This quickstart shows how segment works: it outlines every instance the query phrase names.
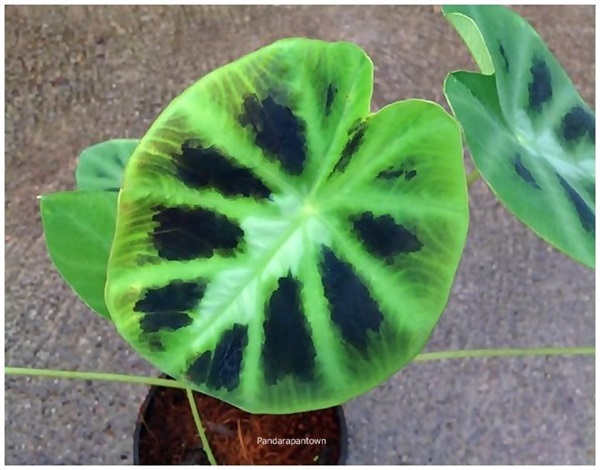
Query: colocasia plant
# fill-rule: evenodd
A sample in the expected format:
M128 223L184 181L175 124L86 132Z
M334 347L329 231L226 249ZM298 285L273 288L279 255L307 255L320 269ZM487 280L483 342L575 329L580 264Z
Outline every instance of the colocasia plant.
M295 38L280 40L208 74L170 103L140 140L114 140L90 147L80 157L76 175L77 190L44 195L40 202L49 254L62 276L89 307L113 322L120 335L145 359L180 383L253 413L292 413L338 405L377 386L410 362L422 349L446 305L467 236L469 213L461 129L477 170L501 202L540 237L579 262L594 268L595 224L595 116L530 24L505 7L444 7L443 13L464 39L481 71L449 73L443 87L454 117L436 103L414 99L389 104L375 113L370 112L374 64L356 44Z
M250 412L289 413L334 406L370 389L403 367L421 350L445 306L465 241L468 224L467 191L459 126L440 105L415 99L396 103L370 114L373 68L369 57L355 44L286 38L205 76L170 104L138 143L113 142L90 149L81 159L77 191L42 197L42 211L52 255L51 224L57 224L57 253L65 253L82 298L109 315L121 335L146 359L175 379ZM56 210L86 231L102 214L115 231L93 229L104 239L102 250L88 234L80 234L80 249L103 260L93 280L81 274L80 255L65 250L72 242L64 236L67 220L58 220ZM107 179L103 164L110 147L122 155L133 149L121 183ZM97 291L93 299L85 297L83 288Z

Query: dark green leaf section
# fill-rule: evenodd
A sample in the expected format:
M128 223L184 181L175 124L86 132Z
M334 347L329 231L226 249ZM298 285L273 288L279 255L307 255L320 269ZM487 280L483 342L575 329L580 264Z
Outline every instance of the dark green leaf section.
M79 158L75 176L76 180L77 189L82 190L99 190L118 191L121 187L123 174L125 166L140 140L134 139L114 139L99 143L85 149L81 154Z
M541 237L571 257L591 267L595 265L595 194L590 188L595 188L595 116L579 95L565 72L532 27L515 12L501 6L446 6L442 8L447 18L455 25L480 65L483 73L454 72L447 77L444 87L446 96L463 129L470 152L480 173L503 204ZM487 49L491 63L486 62L482 47Z
M106 318L110 318L104 299L104 292L108 259L113 238L116 218L118 192L121 187L125 167L140 141L136 139L112 139L94 145L83 150L78 159L75 175L77 192L49 194L42 198L41 207L43 226L50 256L61 275L88 306ZM106 191L112 194L99 194Z
M117 193L101 191L75 191L49 194L42 197L40 203L43 228L49 255L60 274L82 300L92 309L106 318L111 318L104 300L104 290L107 276L106 269L115 228L117 197Z

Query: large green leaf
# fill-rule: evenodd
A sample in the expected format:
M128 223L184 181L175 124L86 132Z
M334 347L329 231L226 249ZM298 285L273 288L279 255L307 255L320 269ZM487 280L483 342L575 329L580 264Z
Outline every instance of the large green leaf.
M75 176L77 188L81 190L108 190L117 191L121 188L122 177L125 166L136 147L139 142L139 139L114 139L99 143L85 149L81 154L79 158Z
M591 267L595 266L595 115L580 97L567 75L531 26L515 12L500 6L445 6L443 10L448 19L454 24L473 53L484 74L457 72L448 75L444 87L446 96L463 129L469 149L479 171L501 202L522 221L544 239L571 257ZM482 39L491 59L491 68L481 50Z
M81 299L92 309L106 318L111 318L104 300L104 290L106 282L106 270L115 227L117 193L102 191L74 191L54 193L42 196L40 202L43 227L48 251L51 259L61 275Z
M167 374L250 412L287 413L336 405L373 388L405 365L421 350L445 306L464 245L469 220L460 131L455 120L436 104L417 100L396 103L370 115L373 65L365 52L351 43L332 43L303 39L281 40L209 74L173 101L142 138L126 169L118 207L115 239L109 262L106 301L118 331L144 356Z

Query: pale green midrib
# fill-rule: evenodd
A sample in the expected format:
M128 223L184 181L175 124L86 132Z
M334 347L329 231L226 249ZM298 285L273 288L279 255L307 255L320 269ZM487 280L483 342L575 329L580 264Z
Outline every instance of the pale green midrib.
M248 403L253 402L260 392L261 375L263 370L260 364L261 363L262 347L264 343L264 329L261 327L264 321L264 312L263 315L251 315L248 325L248 339L247 344L244 350L242 363L241 367L240 382L238 390ZM267 301L262 296L256 300L257 303L262 302L263 304ZM257 313L262 311L257 305L250 307L255 308Z
M178 180L173 180L174 188L169 203L169 207L191 206L204 208L224 215L228 218L240 223L246 217L251 214L263 214L268 218L275 218L275 213L270 213L269 201L262 203L250 197L235 199L226 197L214 189L195 191L189 190ZM186 273L190 269L198 269L193 260L186 261L178 260L166 260L162 263L156 265L148 264L143 267L146 273L153 272L153 280L161 279L168 281L173 278L172 271L172 263L178 263L178 279L182 271ZM139 282L139 276L136 269L125 269L119 270L119 277L122 283ZM138 186L127 191L129 202L146 198L143 186ZM228 257L213 256L201 259L202 264L212 263L216 264L226 262ZM158 197L150 205L162 203ZM128 215L129 224L134 220ZM131 237L127 237L127 242L131 241ZM186 276L191 280L195 276ZM162 232L153 231L154 234ZM210 271L210 268L202 271ZM144 234L143 239L147 239Z
M553 105L551 110L546 109L541 112L541 116L537 118L536 128L533 127L534 122L530 120L528 114L524 114L531 127L530 134L527 139L522 139L526 145L521 144L537 159L546 162L553 167L552 160L557 160L578 169L583 161L594 160L594 145L584 147L589 147L590 158L578 159L574 159L572 153L569 148L564 146L565 143L559 133L562 125L562 117L574 106L583 104L581 103L572 104L572 97L567 94L563 94L558 98L553 100ZM536 143L540 136L546 136L546 139L551 138L556 148L555 152L551 154L549 159L547 154L542 151ZM582 147L573 146L574 151ZM522 136L522 133L516 132L515 135Z
M161 205L168 209L174 207L188 207L201 208L220 213L238 222L251 215L263 215L268 218L275 217L276 213L273 210L273 205L271 199L258 200L251 196L235 195L227 196L220 192L214 187L209 187L197 190L191 189L175 177L171 184L173 185L169 194L168 204L158 195L151 199L145 195L145 189L151 186L140 185L127 191L128 197L131 201L143 199L150 202L150 205Z
M275 256L281 248L301 226L297 220L302 218L297 216L296 223L292 220L289 227L279 239L278 243L274 245L272 249L268 250L264 253L260 262L254 258L251 271L244 281L238 288L228 300L228 301L212 314L217 320L214 322L197 337L194 343L190 348L192 350L198 350L198 346L202 343L202 339L215 330L220 331L222 323L229 323L230 318L223 314L235 303L245 290L256 278L258 274L263 271L266 266ZM256 314L256 318L260 317L264 320L264 312L262 316ZM192 323L188 328L193 328L195 323Z
M119 283L130 286L140 284L140 272L143 271L145 281L142 286L145 288L159 287L175 280L190 281L209 277L218 271L230 268L235 267L226 257L213 256L213 257L200 260L183 261L177 260L168 261L166 260L159 264L148 264L138 268L119 271ZM177 274L174 278L173 274L175 269Z
M152 276L153 285L157 285L161 281L168 281L173 279L171 264L176 263L180 265L177 278L180 279L191 280L196 279L205 275L215 275L216 267L220 271L235 268L239 266L239 262L228 263L226 257L217 257L199 260L183 261L174 260L155 265L148 265L144 266L145 279L151 274ZM223 317L222 312L234 303L256 276L256 272L261 271L265 265L269 262L281 247L293 234L297 228L292 220L290 223L290 227L285 233L280 243L271 250L271 256L261 265L255 265L252 274L247 281L223 309L219 310L219 319ZM139 276L136 269L119 270L119 284L130 286L134 284L139 284ZM127 322L124 317L121 323L123 327L129 327L136 324L139 320L138 316L129 314ZM242 263L247 263L249 254L246 253L241 259ZM230 205L235 205L235 202L223 197ZM194 194L184 190L183 194ZM185 328L193 328L193 323ZM222 207L216 210L222 213ZM211 268L210 264L214 265L215 269ZM226 266L219 266L219 264L226 264ZM194 311L197 315L199 311L195 310ZM189 358L183 358L184 361ZM260 266L260 270L256 267Z

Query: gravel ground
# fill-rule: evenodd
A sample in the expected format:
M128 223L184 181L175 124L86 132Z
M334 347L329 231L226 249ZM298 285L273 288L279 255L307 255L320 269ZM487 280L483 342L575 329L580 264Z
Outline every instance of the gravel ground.
M281 37L298 35L357 42L370 54L376 65L374 108L402 98L419 97L444 102L441 87L446 72L472 66L466 50L449 25L431 6L365 7L50 7L12 6L6 8L6 358L9 365L146 374L158 372L135 355L107 323L80 304L53 269L45 252L36 195L72 187L76 158L81 148L112 137L139 137L169 100L206 72ZM595 460L594 360L581 358L482 359L412 364L373 391L347 404L350 443L349 464L593 464ZM481 180L472 187L472 221L467 247L448 307L428 345L427 350L522 346L581 346L594 344L594 273L551 249L504 211ZM131 462L134 420L147 388L104 383L10 377L6 381L5 456L7 464L115 464ZM594 106L594 7L543 7L519 7L519 11L532 22L568 71L585 100Z

